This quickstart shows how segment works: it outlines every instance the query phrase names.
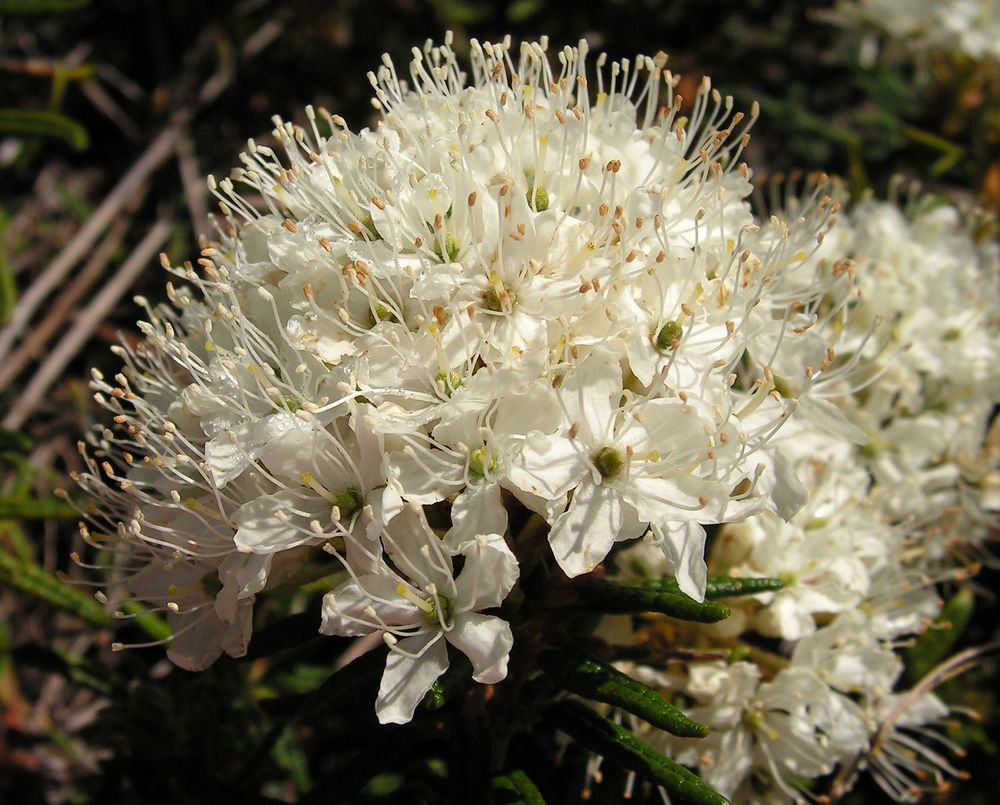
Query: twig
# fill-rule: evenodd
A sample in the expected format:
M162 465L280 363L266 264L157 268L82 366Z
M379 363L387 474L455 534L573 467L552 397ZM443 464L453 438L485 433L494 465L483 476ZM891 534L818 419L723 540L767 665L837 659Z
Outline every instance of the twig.
M97 209L60 253L33 282L18 300L9 323L0 333L0 365L4 362L15 340L25 328L38 308L52 290L61 282L72 267L85 256L101 233L112 221L125 203L155 169L165 161L173 151L181 128L176 124L171 124L156 138L105 198Z
M876 754L880 749L882 743L900 718L921 698L942 683L972 668L986 655L1000 650L1000 641L967 649L947 659L929 672L909 691L901 697L887 717L882 721L872 740L870 749L864 753L860 753L851 761L842 766L831 783L829 794L829 802L836 803L847 794L856 775L860 761L865 757Z
M24 340L0 369L0 388L4 388L13 379L29 364L36 359L49 339L63 326L66 318L79 300L99 277L113 253L120 245L129 227L128 219L120 219L115 221L106 237L101 241L77 276L50 308L43 319L28 332Z
M334 664L334 671L344 667L359 657L370 652L382 645L383 641L381 632L375 632L355 639L350 645L342 654L338 656Z
M71 269L90 249L102 231L108 226L131 195L175 150L177 142L185 127L200 109L216 100L228 86L235 72L226 61L201 86L195 100L174 112L166 126L104 199L97 209L59 254L42 272L20 297L7 326L0 330L0 365L4 362L14 342L23 331L40 305ZM243 43L240 51L242 58L253 58L277 38L282 28L282 24L273 19L265 23ZM201 47L210 42L212 36L201 37ZM198 60L192 55L192 62Z
M186 131L178 139L176 150L177 160L186 204L191 220L191 225L199 243L209 235L208 222L208 206L205 199L206 193L206 187L193 151L191 140Z
M117 272L88 306L42 364L3 421L3 428L18 429L75 355L80 351L95 329L107 316L110 310L129 289L141 271L145 270L168 237L171 225L168 219L162 219L153 226Z
M141 133L137 125L106 90L94 79L92 78L79 82L79 88L95 108L118 127L118 128L128 140L135 142L141 139Z

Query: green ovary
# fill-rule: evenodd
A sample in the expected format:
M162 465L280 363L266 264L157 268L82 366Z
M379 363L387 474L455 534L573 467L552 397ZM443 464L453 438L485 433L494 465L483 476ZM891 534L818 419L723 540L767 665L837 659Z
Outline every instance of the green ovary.
M352 488L346 488L334 494L332 504L339 510L341 519L346 519L351 517L363 507L364 503L364 497L358 489Z
M594 454L592 461L603 479L608 480L616 477L621 474L625 466L625 459L622 452L612 447L603 447Z
M485 477L488 472L493 473L496 468L496 459L488 455L488 451L485 446L475 450L470 454L469 465L469 470L470 474L476 477L481 478Z
M657 349L661 352L671 351L675 348L683 333L683 327L676 321L668 321L662 327L655 337L654 343Z
M530 189L527 195L529 205L538 212L543 212L549 208L549 197L547 189L543 186L538 186L534 188L533 200Z

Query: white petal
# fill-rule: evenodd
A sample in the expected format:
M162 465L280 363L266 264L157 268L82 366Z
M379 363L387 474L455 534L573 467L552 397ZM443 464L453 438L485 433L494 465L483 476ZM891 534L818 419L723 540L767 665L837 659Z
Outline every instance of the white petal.
M804 418L821 431L856 444L864 444L870 439L866 433L848 420L837 406L825 400L816 398L809 395L799 396L795 417Z
M206 442L205 447L205 456L216 487L220 489L243 472L253 461L256 456L256 448L253 444L250 425L245 423Z
M236 658L243 657L246 653L252 632L253 620L252 616L253 608L252 601L246 600L240 602L235 619L229 625L221 639L221 646L230 657Z
M707 583L707 568L704 556L706 536L705 530L700 524L691 522L679 523L654 523L651 527L666 558L675 574L681 591L699 602L704 601L705 591Z
M386 551L398 569L422 588L433 582L441 591L449 589L452 581L452 565L450 553L430 528L423 510L419 505L409 504L384 528L383 539Z
M325 596L323 600L320 633L325 634L351 636L365 635L379 629L384 625L397 626L423 623L422 614L415 605L398 594L396 587L397 583L391 577L383 575L369 575L347 581Z
M449 495L459 490L463 484L462 475L463 464L456 458L447 469L441 466L441 459L434 471L428 471L428 457L426 451L414 452L396 450L385 454L384 459L387 473L391 484L406 501L427 505L443 500Z
M727 518L726 514L733 504L728 493L728 487L718 482L706 480L680 472L662 477L645 477L637 475L631 479L624 491L624 498L637 509L640 517L649 521L663 521L680 522L685 521L720 522Z
M217 660L223 651L222 642L231 625L219 618L212 607L206 607L193 614L168 614L168 622L176 636L170 643L167 653L168 658L174 663L185 670L194 671L204 670Z
M223 585L217 594L214 606L219 617L228 622L232 622L237 616L237 607L247 600L252 601L253 597L264 588L268 580L273 557L269 555L257 555L235 552L230 552L219 565L218 575Z
M509 624L501 618L474 613L465 613L456 616L454 628L445 634L448 641L468 656L473 665L473 680L485 684L491 684L501 681L506 677L510 650L513 644L513 637Z
M448 667L447 647L440 631L434 631L400 640L389 653L376 704L376 713L380 723L408 723L412 718L417 706L438 678Z
M238 551L267 554L323 540L309 530L309 523L315 519L328 525L330 516L330 504L317 496L308 496L285 489L272 495L261 496L247 502L233 513L232 518L238 529L234 537ZM279 517L279 511L285 514Z
M587 479L577 488L568 509L556 519L549 533L549 541L554 555L559 565L568 576L573 577L590 572L606 557L621 529L623 518L620 500L616 491L605 485L595 485Z
M799 479L791 462L779 447L761 450L756 457L757 462L766 466L758 481L758 490L773 501L775 513L787 522L808 500L808 492Z
M506 532L508 520L506 510L502 504L499 485L482 480L468 484L455 500L451 509L452 527L446 534L444 540L446 544L457 550L461 550L464 544L481 534L502 534Z
M614 418L622 393L622 373L618 357L610 352L600 351L594 353L578 365L576 370L566 378L560 387L562 400L571 420L579 426L580 436L584 443L591 445L599 445L611 436Z
M558 435L545 436L540 433L531 433L510 465L508 472L511 483L529 493L551 500L560 499L591 471L589 461L579 446L569 439Z
M518 562L500 534L481 535L463 548L462 553L468 558L456 582L457 595L456 602L460 610L475 611L499 606L513 587L519 575Z

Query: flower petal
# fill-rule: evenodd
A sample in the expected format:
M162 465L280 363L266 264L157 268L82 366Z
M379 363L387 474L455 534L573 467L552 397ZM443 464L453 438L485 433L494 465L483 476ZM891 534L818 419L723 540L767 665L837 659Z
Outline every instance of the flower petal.
M490 685L506 678L510 650L513 644L513 637L509 624L501 618L469 612L456 616L454 628L445 634L447 641L467 655L473 665L473 680Z
M623 516L620 498L615 490L606 485L595 485L586 479L575 490L573 499L566 511L556 519L549 533L549 541L557 562L568 576L573 577L592 571L608 554L623 525Z
M421 506L412 503L403 507L402 511L391 520L383 531L383 540L386 551L398 569L423 589L433 582L441 592L450 588L452 581L452 568L451 555L431 529Z
M499 606L515 584L519 575L518 562L501 535L495 534L481 534L464 546L462 552L467 558L461 573L456 580L457 606L460 611L476 611Z
M412 718L417 706L436 680L448 667L447 647L441 632L437 630L401 640L390 650L376 703L376 713L380 723L408 723Z
M479 534L502 534L506 532L508 519L506 510L502 503L499 485L483 479L477 482L470 482L454 501L451 511L452 527L446 534L444 540L447 545L458 550Z
M347 581L325 595L323 600L320 633L348 636L366 635L385 626L401 626L422 623L422 614L415 605L398 594L395 581L387 575L368 575Z
M238 529L233 539L238 551L262 554L269 554L306 544L320 542L327 537L310 532L309 523L313 520L318 520L327 527L330 521L330 504L316 496L310 496L290 489L254 498L238 508L231 517Z
M699 602L704 601L705 591L707 583L707 567L704 556L706 532L700 524L692 522L675 522L659 523L653 522L651 527L668 563L675 574L681 591Z
M576 424L579 428L582 441L588 445L599 445L611 436L614 420L622 393L622 372L619 358L610 351L599 350L593 353L576 366L576 370L566 377L560 387L562 401L570 421Z

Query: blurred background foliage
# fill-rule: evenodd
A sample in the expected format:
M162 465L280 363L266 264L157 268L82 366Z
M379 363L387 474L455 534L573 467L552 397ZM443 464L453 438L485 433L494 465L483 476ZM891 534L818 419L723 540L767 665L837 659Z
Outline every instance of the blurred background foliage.
M13 333L0 361L0 802L279 802L450 802L446 777L464 761L430 709L418 726L420 752L374 724L372 676L357 676L320 719L309 693L328 677L346 644L316 635L315 596L300 592L273 597L259 611L251 657L195 675L173 668L158 649L111 652L111 639L142 643L164 637L162 621L137 612L121 623L108 616L85 585L90 573L71 558L85 550L74 528L76 510L56 492L80 464L75 441L99 419L85 386L91 364L116 371L108 345L136 334L130 290L160 300L164 278L154 259L162 249L175 264L194 255L199 238L209 235L203 174L226 175L248 136L267 140L271 114L300 121L307 102L341 113L355 129L374 123L366 74L386 51L405 65L411 47L452 29L460 52L468 39L549 37L555 46L582 38L615 58L665 50L689 97L704 74L745 109L757 98L763 111L747 158L758 181L820 169L843 175L853 195L886 192L892 177L902 175L952 200L996 213L1000 205L1000 67L929 52L918 63L882 58L863 64L859 57L865 35L831 24L829 3L797 0L581 0L570 5L554 0L250 0L238 3L179 0L0 0L0 323ZM996 802L996 669L984 664L942 690L954 705L976 709L983 719L955 725L971 778L944 799ZM917 668L928 669L949 651L997 638L997 572L988 570L967 588L949 590L947 617L911 649ZM587 757L570 749L558 775L532 768L552 751L541 736L513 749L514 760L547 784L549 802L577 801ZM591 792L593 802L619 802L623 780L610 768ZM853 803L881 802L879 791L863 787L851 797ZM985 215L982 237L994 236Z

